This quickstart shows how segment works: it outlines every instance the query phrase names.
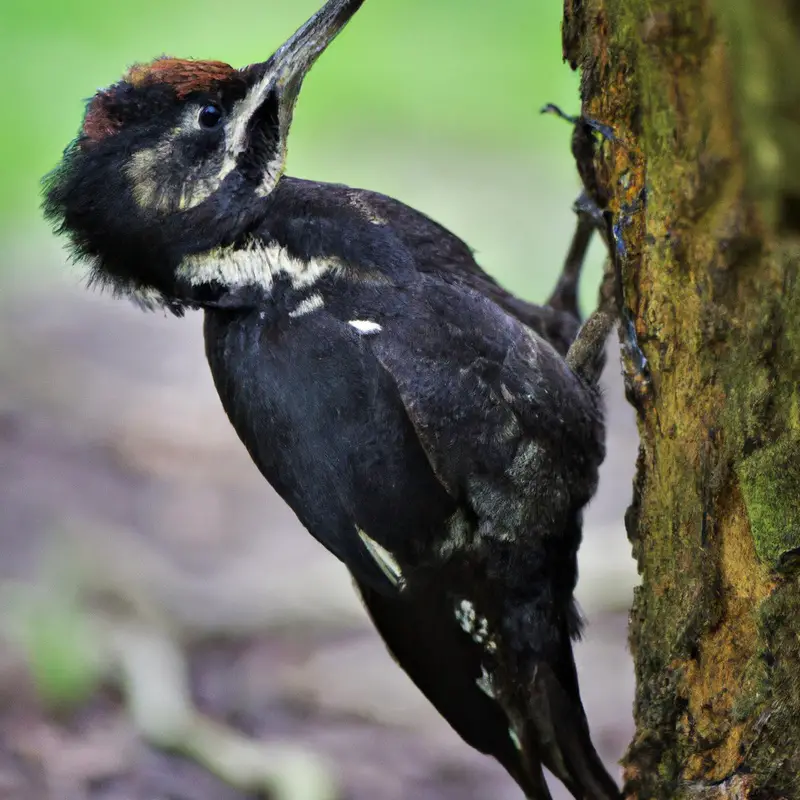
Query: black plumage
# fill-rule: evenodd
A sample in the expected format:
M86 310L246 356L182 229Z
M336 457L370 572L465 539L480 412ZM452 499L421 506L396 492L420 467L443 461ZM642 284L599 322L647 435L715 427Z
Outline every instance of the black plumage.
M257 466L310 532L348 567L374 623L398 662L460 735L473 747L500 760L530 798L548 799L542 764L561 779L577 799L620 797L593 748L580 698L571 642L581 629L574 600L582 511L595 490L605 447L601 399L596 383L613 314L601 309L579 333L573 273L548 306L534 306L512 296L478 266L464 242L419 212L381 194L283 177L285 139L302 76L362 2L332 0L269 61L241 71L207 62L164 60L139 68L91 101L81 134L49 181L45 208L92 267L94 279L153 306L205 309L206 355L225 411Z

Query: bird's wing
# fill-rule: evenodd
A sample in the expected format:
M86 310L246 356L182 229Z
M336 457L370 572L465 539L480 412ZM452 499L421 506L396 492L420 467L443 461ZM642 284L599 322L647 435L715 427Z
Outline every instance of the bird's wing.
M547 470L547 481L555 479L553 459L568 446L580 447L583 439L593 437L596 412L578 379L550 345L481 294L466 287L423 280L415 308L425 311L397 321L392 330L371 339L374 354L392 378L435 474L453 496L462 496L476 476L505 476L527 449L528 462L537 450L541 464L529 463L528 481L536 470Z
M369 349L370 337L323 309L280 325L261 323L258 310L238 316L214 311L206 312L206 349L215 384L231 422L261 472L315 538L342 561L362 581L387 594L396 594L400 581L392 557L400 561L414 536L424 540L453 513L456 504L436 480L392 380Z
M494 576L503 568L502 590L509 597L502 623L504 650L521 652L519 679L531 680L536 702L509 700L526 719L522 759L535 786L532 797L546 797L538 784L542 759L578 796L583 787L592 787L591 797L619 797L591 743L580 699L570 641L579 626L571 595L580 530L578 512L591 495L602 454L602 429L595 391L584 385L552 347L485 298L458 287L426 286L425 296L429 312L401 321L388 334L374 337L373 351L386 371L390 374L435 473L450 492L472 508L483 531L496 539L483 557L498 560L485 571ZM461 658L463 693L455 697L428 676L446 656L432 643L411 653L404 637L423 636L417 624L412 634L390 600L377 599L370 610L376 624L401 664L461 735L480 749L473 723L483 701L466 687L481 657ZM453 614L443 605L438 618L429 617L427 624L441 626L432 640L444 641L448 623L453 630L451 648L458 648ZM498 758L516 775L518 761L505 761L502 731L489 723L484 733ZM425 603L431 614L437 613L432 602Z

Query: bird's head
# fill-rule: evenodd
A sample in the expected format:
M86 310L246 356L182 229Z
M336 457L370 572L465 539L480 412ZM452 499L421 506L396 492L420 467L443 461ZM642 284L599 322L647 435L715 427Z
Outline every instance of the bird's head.
M71 240L76 256L90 262L92 280L152 303L166 303L181 296L178 266L187 255L233 243L252 228L284 170L288 132L303 79L317 59L362 4L364 0L331 0L266 61L239 70L220 62L160 58L148 64L133 66L119 82L99 92L89 101L79 135L66 150L59 166L45 178L44 214Z

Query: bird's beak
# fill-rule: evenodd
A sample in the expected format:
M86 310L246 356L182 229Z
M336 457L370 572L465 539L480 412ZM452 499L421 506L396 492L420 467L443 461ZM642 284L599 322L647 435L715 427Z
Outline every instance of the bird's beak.
M282 101L294 105L303 79L321 54L329 45L361 6L365 0L330 0L291 37L265 64L265 78L271 77L274 86L281 95Z
M249 147L252 132L263 122L279 123L279 140L284 144L297 98L304 78L318 58L361 6L365 0L329 0L326 4L266 61L249 67L247 71L252 76L253 84L242 104L235 112L236 124L228 146L229 154L236 158Z

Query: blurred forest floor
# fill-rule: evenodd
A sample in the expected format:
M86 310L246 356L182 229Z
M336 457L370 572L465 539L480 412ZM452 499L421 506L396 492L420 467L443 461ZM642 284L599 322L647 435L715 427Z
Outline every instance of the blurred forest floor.
M5 289L0 296L0 588L4 598L0 615L0 800L241 800L253 796L234 791L189 760L146 746L138 739L123 708L123 687L107 660L109 632L132 624L176 641L186 656L196 708L265 742L288 741L306 745L330 760L351 800L511 800L520 794L498 766L463 745L390 659L364 615L341 566L311 539L256 471L221 411L203 356L200 314L177 320L85 291L67 275ZM631 736L632 667L626 648L626 611L635 574L622 524L636 452L635 432L613 356L606 374L610 451L602 472L600 493L587 515L579 595L590 624L577 652L585 701L597 747L612 770ZM44 707L42 696L75 703L59 713ZM36 687L20 654L27 653L38 678Z

